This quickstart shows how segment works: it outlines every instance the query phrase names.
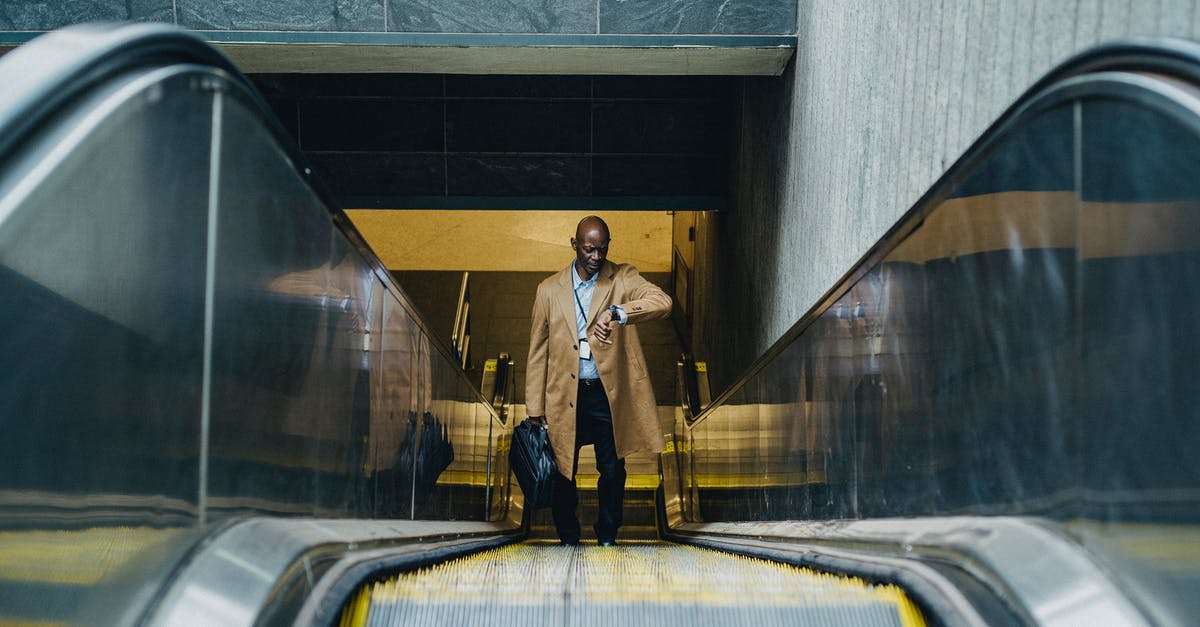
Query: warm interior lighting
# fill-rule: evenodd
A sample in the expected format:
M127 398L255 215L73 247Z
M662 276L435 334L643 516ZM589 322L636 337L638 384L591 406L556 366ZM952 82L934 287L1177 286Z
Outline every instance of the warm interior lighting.
M346 210L348 216L389 270L529 271L550 272L563 268L574 256L568 242L579 219L593 213L600 215L609 225L613 237L609 253L610 260L636 265L641 272L670 272L672 213L665 211L629 211L597 212L579 211L419 210Z

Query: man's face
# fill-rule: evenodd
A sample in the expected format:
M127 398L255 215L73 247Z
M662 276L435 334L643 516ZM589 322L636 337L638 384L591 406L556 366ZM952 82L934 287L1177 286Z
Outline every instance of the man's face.
M570 239L577 256L577 267L583 270L587 276L582 278L587 279L594 275L605 261L609 244L609 238L602 228L595 226L589 226L579 237Z

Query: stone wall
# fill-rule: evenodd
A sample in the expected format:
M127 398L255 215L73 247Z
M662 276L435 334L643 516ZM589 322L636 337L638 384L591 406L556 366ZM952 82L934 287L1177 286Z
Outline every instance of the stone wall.
M734 159L737 184L730 213L716 221L711 296L703 301L709 311L697 312L700 357L710 357L714 394L731 381L802 316L895 223L996 118L1036 80L1075 52L1104 41L1136 35L1160 35L1196 39L1200 34L1200 8L1192 0L1031 0L952 2L937 0L808 0L800 3L797 52L791 66L782 78L743 78L740 149Z
M199 30L346 32L393 32L586 34L794 34L797 12L794 0L237 0L99 0L68 2L34 2L17 0L0 3L0 31L40 31L88 21L160 21Z

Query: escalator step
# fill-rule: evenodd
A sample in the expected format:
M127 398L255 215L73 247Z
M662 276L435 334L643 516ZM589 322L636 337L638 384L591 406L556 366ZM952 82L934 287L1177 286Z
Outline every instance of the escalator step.
M625 544L614 547L579 546L526 543L499 548L410 572L362 587L343 611L341 625L385 625L546 624L610 626L614 624L677 625L888 625L912 627L925 625L920 613L899 587L870 585L858 579L820 573L808 569L693 547L655 543Z

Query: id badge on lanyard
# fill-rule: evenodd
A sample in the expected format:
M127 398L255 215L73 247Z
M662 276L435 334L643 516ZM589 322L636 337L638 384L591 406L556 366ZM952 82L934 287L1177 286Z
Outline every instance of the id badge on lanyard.
M579 353L580 359L587 360L591 360L592 358L590 347L585 335L584 337L579 338ZM574 296L584 320L584 328L586 331L587 325L586 310L585 310L579 297L578 292L573 290Z

